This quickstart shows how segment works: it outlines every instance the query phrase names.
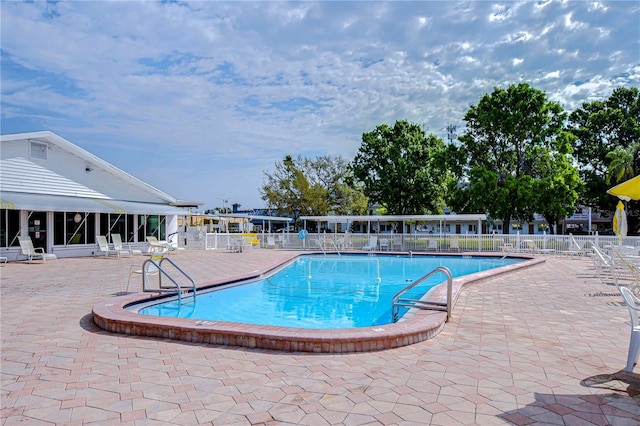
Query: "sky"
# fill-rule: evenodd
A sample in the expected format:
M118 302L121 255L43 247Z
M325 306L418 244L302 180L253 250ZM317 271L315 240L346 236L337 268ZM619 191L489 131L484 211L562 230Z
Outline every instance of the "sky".
M488 2L425 1L399 2L255 2L119 1L29 2L1 1L0 6L0 129L2 134L49 130L178 199L203 202L202 210L239 203L244 210L267 207L259 192L265 178L286 155L310 157L330 155L353 159L365 132L406 119L447 140L447 125L456 125L458 133L463 132L465 112L493 89L523 82L541 90L571 113L584 102L606 99L616 87L640 87L640 1L587 2L583 1Z

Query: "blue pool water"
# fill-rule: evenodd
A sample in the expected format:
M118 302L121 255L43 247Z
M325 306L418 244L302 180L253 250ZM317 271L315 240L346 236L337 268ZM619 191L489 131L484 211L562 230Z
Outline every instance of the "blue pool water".
M451 270L453 278L518 262L518 259L482 257L438 256L370 256L366 255L314 256L300 257L270 277L213 291L198 293L195 304L191 299L183 298L181 305L175 300L145 307L139 310L139 314L290 327L320 329L348 328L381 325L392 323L391 310L391 299L400 290L439 266L445 266ZM436 274L407 293L404 297L418 299L434 286L447 279L443 274Z

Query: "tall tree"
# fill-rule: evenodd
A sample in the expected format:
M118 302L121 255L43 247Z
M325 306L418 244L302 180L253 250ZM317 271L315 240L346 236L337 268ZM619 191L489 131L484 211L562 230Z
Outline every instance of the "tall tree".
M274 172L264 172L264 182L261 189L261 196L267 203L268 207L275 209L280 215L288 215L297 221L300 215L325 215L331 212L339 214L361 214L365 212L367 207L367 200L363 193L356 188L349 187L346 183L348 162L341 157L323 156L312 159L288 155L281 161L276 162Z
M371 202L384 207L389 214L420 214L442 212L443 199L450 174L444 167L443 157L445 145L441 139L433 135L426 136L424 130L418 125L401 120L395 122L393 127L386 124L379 125L372 131L363 134L359 150L350 165L354 180L361 183L365 194Z
M561 193L575 194L578 187L575 181L567 175L567 180L545 180L547 173L572 167L565 156L571 153L573 137L562 129L566 115L559 104L548 100L545 93L531 87L527 84L517 84L504 88L495 88L493 92L482 97L477 105L473 105L465 115L466 131L459 139L462 144L458 147L450 147L451 157L463 164L456 167L461 182L450 200L451 206L460 211L486 211L493 219L502 219L504 232L509 233L511 220L532 221L534 213L549 211L551 204L562 205L565 200L570 202L562 208L572 208L571 202L576 196L560 198ZM545 198L538 196L541 188L556 188L556 192L551 193ZM562 214L562 209L554 208L554 215ZM563 187L559 191L557 185ZM549 219L554 220L550 213Z
M634 88L617 88L607 99L584 103L570 115L569 129L577 138L575 153L584 187L581 197L581 203L604 210L611 210L612 198L605 193L609 187L621 180L632 170L640 170L640 90Z
M536 197L537 212L543 215L549 226L549 231L554 234L562 219L571 216L574 212L581 188L581 183L577 168L572 164L573 160L572 156L562 154L555 152L540 157L537 173L539 177L534 181L533 190Z

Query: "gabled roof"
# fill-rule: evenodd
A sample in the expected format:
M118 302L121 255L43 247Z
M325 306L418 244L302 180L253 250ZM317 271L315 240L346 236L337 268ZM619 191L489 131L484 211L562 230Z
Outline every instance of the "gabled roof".
M108 199L108 196L85 185L67 178L38 164L21 157L15 157L1 160L2 173L0 173L0 187L3 192L21 192L33 194L40 194Z
M95 168L111 174L129 185L171 205L180 206L200 206L202 202L187 202L179 200L120 169L50 131L33 132L4 135L0 135L0 142L25 140L45 142L55 146L87 162L87 170ZM72 181L42 167L37 170L42 169L40 176L48 176L53 180L65 185L71 191L77 190L76 195L92 198L108 198L108 196L85 186L77 182ZM3 167L8 172L26 162L32 166L39 167L28 160L14 158L3 160ZM16 191L12 188L10 173L3 173L2 179L7 181L0 186L5 191ZM23 186L22 191L36 193L43 191L26 191Z

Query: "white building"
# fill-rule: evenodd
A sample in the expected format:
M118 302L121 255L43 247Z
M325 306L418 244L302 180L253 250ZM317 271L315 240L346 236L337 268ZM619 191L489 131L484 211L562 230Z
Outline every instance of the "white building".
M146 235L154 235L160 240L170 239L178 230L178 217L187 215L186 207L196 207L202 203L182 202L123 171L52 132L46 131L0 136L0 255L12 260L21 259L17 236L30 236L35 246L61 257L87 256L97 253L96 235L105 235L110 242L110 235L117 233L134 248L146 250Z

